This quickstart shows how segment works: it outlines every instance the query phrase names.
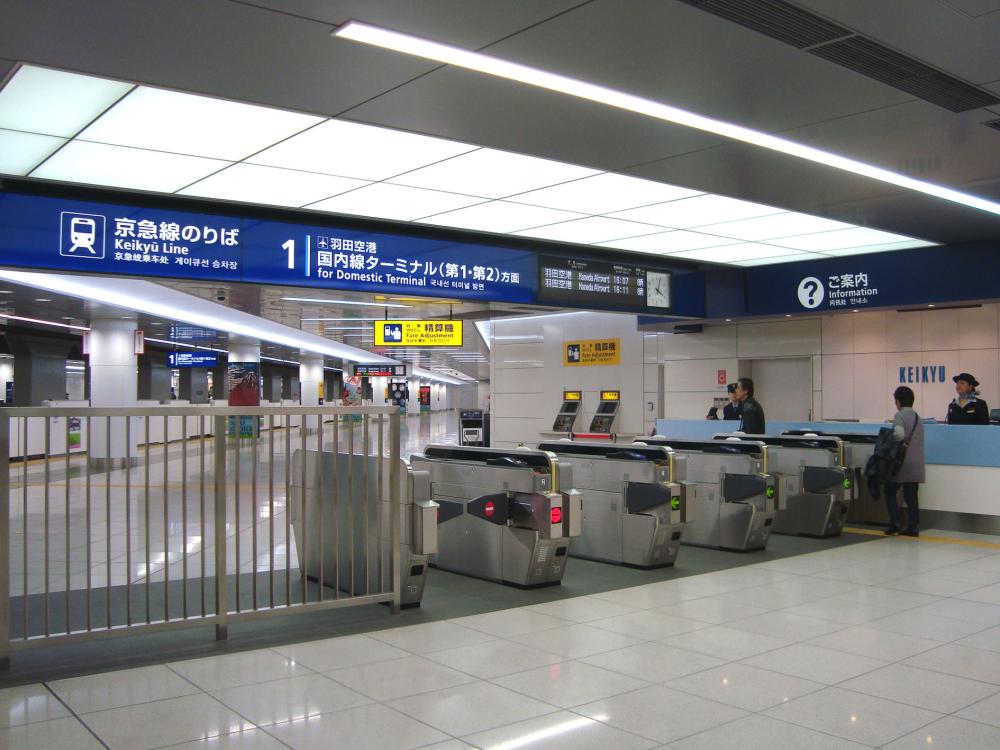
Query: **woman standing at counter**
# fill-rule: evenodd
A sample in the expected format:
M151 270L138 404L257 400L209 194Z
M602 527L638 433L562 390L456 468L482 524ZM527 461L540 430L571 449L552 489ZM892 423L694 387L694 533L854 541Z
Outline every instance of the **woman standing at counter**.
M989 410L986 402L978 397L976 389L980 383L970 374L964 372L952 377L956 385L956 398L948 405L947 424L969 424L986 425L990 424Z

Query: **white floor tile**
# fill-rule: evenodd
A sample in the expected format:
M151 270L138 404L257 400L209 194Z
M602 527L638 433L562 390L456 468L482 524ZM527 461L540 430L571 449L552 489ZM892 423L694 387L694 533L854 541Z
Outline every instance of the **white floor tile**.
M993 626L1000 625L1000 605L962 599L948 598L950 599L940 599L936 602L912 610L913 613L924 613L982 624L984 626Z
M474 746L484 748L511 748L520 747L532 750L607 750L611 748L618 750L642 750L655 747L656 742L614 728L574 713L558 712L507 726L472 735L466 738Z
M364 705L373 702L369 698L321 675L313 674L215 691L211 694L222 703L259 726L268 725Z
M864 750L866 746L762 715L751 715L675 742L671 746L677 750Z
M795 644L747 659L741 663L830 685L885 666L886 662L859 655L849 654L808 644Z
M350 748L354 750L408 750L448 739L446 735L385 706L379 703L270 726L267 731L294 750L330 750L334 748Z
M962 599L997 605L1000 605L1000 584L992 584L992 585L963 592L963 593L953 595Z
M158 665L53 681L49 683L50 688L76 713L80 714L200 693L199 688L166 667Z
M782 610L784 612L839 623L843 625L860 625L898 612L899 608L887 605L875 604L862 604L854 603L849 605L834 598L815 601Z
M481 679L487 679L524 671L564 661L565 657L503 640L497 640L485 643L429 653L424 658L436 662Z
M0 729L0 748L7 750L102 750L103 746L77 718L63 718L26 724Z
M251 723L209 696L201 694L113 709L87 714L81 718L111 750L142 750L235 732L254 727Z
M660 742L670 742L745 716L746 712L736 708L661 686L651 686L631 693L594 702L578 708L576 712L610 725Z
M999 686L921 669L903 664L894 664L843 682L839 687L944 713L953 713L1000 691Z
M955 644L946 644L936 649L919 654L906 660L906 664L934 671L1000 685L1000 653L972 648Z
M636 645L583 658L583 662L652 683L659 683L721 665L725 662L721 659L659 643L642 643Z
M672 616L697 620L716 625L727 623L766 612L766 608L737 602L733 602L714 597L708 597L671 604L656 610Z
M793 639L779 638L738 630L728 626L716 626L666 638L660 641L664 644L694 651L727 660L737 660L773 650L794 643Z
M775 718L871 746L880 746L939 718L940 714L895 702L833 687L831 687L768 710L766 714Z
M992 651L1000 652L1000 626L984 630L955 642L959 645L967 646Z
M450 621L458 625L480 631L498 638L508 638L557 627L563 627L567 625L566 620L533 611L529 608L524 607L507 610L503 610L454 619Z
M365 635L352 635L315 641L279 646L272 649L276 652L311 670L319 672L408 656L407 652Z
M981 584L973 583L961 583L932 577L922 576L909 576L888 581L883 583L882 587L941 596L958 596L965 592L979 588Z
M474 677L418 656L410 656L402 659L365 664L324 673L331 678L357 692L379 701L384 701L441 689L474 681Z
M170 668L205 691L217 690L225 688L297 676L311 671L281 655L269 650L258 650L169 663Z
M907 611L869 622L868 626L876 629L899 633L944 642L956 640L968 636L985 629L984 625L977 623L913 611Z
M561 655L568 658L581 658L590 655L622 648L639 643L640 639L583 624L578 624L515 637L510 640L541 650Z
M1000 729L982 724L953 717L946 717L884 746L886 750L926 750L930 748L954 748L958 750L994 750L1000 746Z
M821 636L805 643L889 662L898 661L939 646L938 641L879 630L865 626L857 626Z
M591 621L591 626L636 637L645 640L657 640L672 635L705 628L709 625L702 621L686 618L676 617L666 613L661 609L636 612L620 616Z
M824 684L777 673L743 664L733 663L679 678L669 682L666 686L750 711L761 711L824 688Z
M464 736L554 712L558 709L553 706L490 683L477 682L440 691L413 696L393 701L388 705L413 718L456 737Z
M845 624L781 612L771 612L732 622L727 625L731 628L776 638L782 638L799 641L803 641L844 628Z
M495 638L483 632L444 621L438 621L378 631L370 633L370 637L414 654L422 654L445 649L487 642Z
M478 750L478 749L460 740L450 740L443 742L425 746L419 749L421 750Z
M4 689L0 690L0 728L62 718L71 716L70 712L43 684L33 684Z
M1000 728L1000 692L992 696L958 711L956 715L963 718L989 724Z
M619 616L635 612L635 608L590 596L585 596L559 600L531 606L527 610L578 623L583 623L606 618Z
M648 682L577 661L568 661L494 679L493 682L514 691L563 708L569 708L633 690L646 686Z
M287 746L270 735L264 729L250 729L242 731L201 740L170 746L163 750L287 750Z
M691 599L692 596L663 586L659 584L652 584L593 594L594 597L625 606L638 609L649 609L664 606Z

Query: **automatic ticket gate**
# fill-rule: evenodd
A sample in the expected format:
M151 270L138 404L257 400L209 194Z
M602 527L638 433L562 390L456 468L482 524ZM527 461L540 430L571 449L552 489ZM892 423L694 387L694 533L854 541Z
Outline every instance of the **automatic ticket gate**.
M746 551L765 549L779 504L775 477L767 473L767 448L763 443L748 441L731 442L678 439L658 435L637 440L642 444L671 447L677 455L686 457L686 478L697 486L695 501L687 507L688 520L681 540L682 544Z
M433 563L441 569L520 586L534 586L559 582L563 576L572 537L579 537L582 514L580 493L573 490L570 466L550 453L534 450L510 450L431 444L422 453L411 457L412 468L429 473L432 499L438 503L438 551Z
M581 492L583 513L581 534L571 548L571 556L645 567L673 565L687 517L687 508L693 501L696 490L693 483L677 479L684 474L685 458L662 446L616 445L561 440L540 443L537 449L553 453L572 463L574 488Z
M319 581L321 569L323 584L353 595L376 593L391 585L392 578L390 561L391 531L391 506L387 489L379 498L379 487L389 483L389 459L327 451L322 452L322 477L318 460L319 451L299 449L293 455L293 477L289 511L295 538L299 566L309 580ZM400 460L400 563L403 606L418 606L422 597L430 555L437 551L437 504L431 500L429 475ZM303 478L303 453L306 459Z
M768 445L768 471L776 476L778 483L778 495L782 509L777 512L771 533L820 537L836 536L841 533L850 504L850 493L853 483L852 473L844 464L844 444L839 438L828 436L766 436L720 433L713 437L720 440L745 439Z
M851 473L850 504L846 520L850 523L888 524L888 514L885 499L872 497L868 490L864 475L864 469L868 459L872 456L878 435L866 433L798 430L789 430L782 434L793 435L811 435L840 438L844 448L844 464Z

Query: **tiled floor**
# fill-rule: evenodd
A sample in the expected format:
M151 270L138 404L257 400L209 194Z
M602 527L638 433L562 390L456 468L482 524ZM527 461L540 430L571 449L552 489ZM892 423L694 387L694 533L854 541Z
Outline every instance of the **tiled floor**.
M0 691L0 748L55 750L59 748L256 748L410 750L504 749L837 750L851 748L997 750L1000 739L1000 549L886 539L599 594L394 629L49 682Z

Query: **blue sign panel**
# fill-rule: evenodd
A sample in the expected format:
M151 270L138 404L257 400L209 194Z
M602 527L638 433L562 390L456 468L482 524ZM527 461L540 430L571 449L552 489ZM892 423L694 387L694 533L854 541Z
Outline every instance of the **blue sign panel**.
M170 337L172 341L195 342L210 342L215 340L218 333L214 330L191 325L181 324L172 324L170 327Z
M168 365L173 368L199 367L206 368L215 368L218 364L218 354L214 352L172 352L168 354Z

